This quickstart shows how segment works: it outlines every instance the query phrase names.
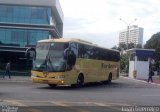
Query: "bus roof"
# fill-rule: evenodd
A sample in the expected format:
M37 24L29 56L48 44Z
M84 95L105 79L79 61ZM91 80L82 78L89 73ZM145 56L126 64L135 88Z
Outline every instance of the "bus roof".
M87 44L85 43L89 44L93 44L93 43L79 39L75 38L59 38L57 39L46 39L38 41L39 42L73 42L84 43Z
M114 51L119 52L118 50L110 49L99 46L96 44L94 44L91 42L86 41L81 39L73 38L59 38L57 39L46 39L38 41L38 43L49 42L60 42L64 43L69 42L75 42L84 44L89 45L96 47L97 47L110 50Z

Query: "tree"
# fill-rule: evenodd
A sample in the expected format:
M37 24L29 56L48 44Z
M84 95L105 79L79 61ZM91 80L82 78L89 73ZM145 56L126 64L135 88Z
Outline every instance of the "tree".
M124 43L120 43L119 46L120 51L126 50L127 48L126 44Z
M120 51L125 50L127 50L127 45L124 43L120 43L119 46ZM135 44L133 43L128 43L128 49L131 49L135 47Z
M137 44L136 47L137 48L142 48L142 45L141 44Z
M118 47L116 45L111 48L112 49L118 50Z
M120 71L123 72L128 73L129 67L129 54L122 54L120 60Z
M128 45L128 49L130 49L135 48L135 44L133 43L129 43Z
M151 36L151 37L146 43L144 47L144 48L149 49L157 49L155 50L160 52L159 50L160 48L160 32L159 32L155 34Z
M155 49L156 50L155 54L156 66L158 69L160 65L160 32L157 33L152 35L150 39L148 40L144 46L144 48L149 49Z

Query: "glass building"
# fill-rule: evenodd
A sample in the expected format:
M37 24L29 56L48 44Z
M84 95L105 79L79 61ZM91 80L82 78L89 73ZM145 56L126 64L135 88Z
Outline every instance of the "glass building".
M38 40L50 38L61 38L63 35L63 14L62 10L60 6L59 0L0 0L0 48L1 46L5 46L22 47L20 48L27 47L35 47L36 44ZM4 61L3 57L0 57L0 63L5 63L9 60L8 59ZM3 47L1 48L0 49L0 54L2 50L4 55L4 47ZM7 53L5 53L9 55L11 54ZM8 57L7 55L4 57Z

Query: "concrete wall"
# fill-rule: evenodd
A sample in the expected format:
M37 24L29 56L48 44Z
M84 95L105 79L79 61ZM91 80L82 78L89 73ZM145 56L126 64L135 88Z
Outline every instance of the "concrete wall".
M129 64L129 77L131 78L135 78L133 77L134 65L134 61L130 61Z
M149 67L149 61L130 61L129 64L129 76L130 78L134 78L133 75L133 71L136 70L137 70L137 75L136 79L144 79L144 80L148 79Z

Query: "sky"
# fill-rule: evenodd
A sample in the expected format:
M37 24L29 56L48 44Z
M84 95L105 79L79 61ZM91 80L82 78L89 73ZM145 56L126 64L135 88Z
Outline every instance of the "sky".
M143 39L143 44L145 44L147 40L149 40L153 34L154 34L160 31L160 10L159 6L160 4L160 0L59 0L61 5L62 10L64 14L64 18L63 35L64 38L78 38L86 40L103 47L110 48L114 46L118 46L119 38L119 32L125 29L127 29L127 24L123 23L125 22L120 21L120 17L121 18L127 23L129 24L131 22L135 19L138 19L131 24L132 25L137 25L144 28Z

